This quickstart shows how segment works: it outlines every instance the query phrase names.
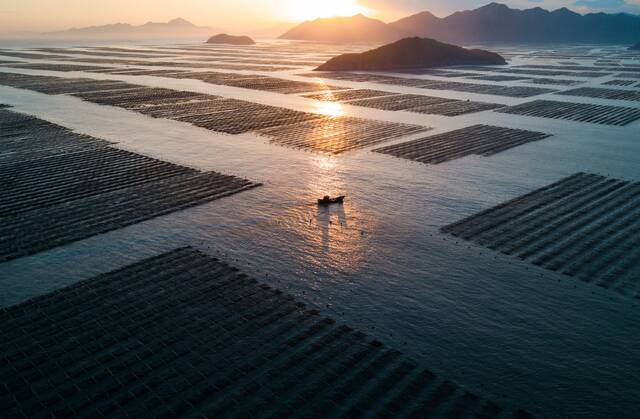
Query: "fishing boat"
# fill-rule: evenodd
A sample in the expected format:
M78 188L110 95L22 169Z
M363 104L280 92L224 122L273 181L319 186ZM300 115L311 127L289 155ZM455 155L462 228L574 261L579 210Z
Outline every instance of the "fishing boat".
M322 198L318 200L318 205L342 204L344 202L345 196L340 196L333 198L327 195Z

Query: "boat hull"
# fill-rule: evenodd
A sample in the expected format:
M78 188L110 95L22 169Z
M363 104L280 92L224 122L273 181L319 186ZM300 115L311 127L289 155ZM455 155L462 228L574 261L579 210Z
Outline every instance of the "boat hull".
M344 202L345 196L341 196L339 197L328 199L318 199L318 205L324 205L341 204Z

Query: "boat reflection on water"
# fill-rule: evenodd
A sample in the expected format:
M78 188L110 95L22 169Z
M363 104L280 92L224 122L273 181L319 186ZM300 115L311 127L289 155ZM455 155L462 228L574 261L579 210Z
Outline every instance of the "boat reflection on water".
M309 250L306 254L308 258L317 259L316 263L332 266L339 270L356 271L365 259L366 252L369 247L367 243L369 239L363 231L371 231L374 217L365 215L359 206L356 200L348 199L344 204L326 205L313 205L315 223L311 220L303 231ZM344 194L349 194L349 185L345 183L343 174L346 169L335 156L313 156L313 165L316 169L316 176L311 178L307 190L314 191L316 195L309 202L314 202L319 195L340 196Z
M333 224L337 222L340 230L348 230L346 211L345 213L344 205L334 205L330 206L326 205L317 205L316 224L321 231L322 243L322 250L326 255L330 250L330 235Z

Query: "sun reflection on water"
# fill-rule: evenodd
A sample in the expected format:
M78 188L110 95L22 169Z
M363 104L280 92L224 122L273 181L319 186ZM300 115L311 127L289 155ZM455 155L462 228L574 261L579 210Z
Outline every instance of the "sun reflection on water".
M346 181L350 170L342 158L331 155L310 154L305 170L308 172L296 194L284 199L280 196L265 195L263 219L244 227L254 240L273 244L280 251L288 249L289 256L298 259L297 264L317 267L317 272L324 271L351 273L359 271L369 259L374 248L371 244L379 232L379 220L372 210L362 206L350 192L350 186ZM326 195L335 196L346 195L345 203L341 205L319 206L316 201Z
M345 115L344 107L340 103L336 102L322 101L318 101L314 106L314 112L331 117L337 117Z
M308 183L308 200L314 204L300 209L296 217L298 221L288 225L299 235L303 236L306 247L304 254L306 258L318 264L331 266L338 270L347 271L356 271L366 259L368 249L369 233L372 228L372 219L363 212L357 202L349 199L348 187L344 179L344 171L340 157L315 155L310 162L316 175L311 177ZM325 195L335 196L348 195L344 205L317 206L314 201Z
M335 100L334 93L324 80L320 79L316 79L316 83L320 84L324 87L321 90L323 95L322 99L315 102L314 105L314 112L331 117L338 117L344 115L344 107L340 103Z

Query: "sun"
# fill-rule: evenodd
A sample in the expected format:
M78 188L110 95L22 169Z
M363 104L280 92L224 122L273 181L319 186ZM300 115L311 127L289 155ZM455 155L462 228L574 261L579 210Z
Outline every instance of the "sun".
M358 0L307 0L303 1L297 0L293 0L288 2L285 12L287 19L296 22L339 16L351 16L362 13L367 15L368 9L358 4Z

